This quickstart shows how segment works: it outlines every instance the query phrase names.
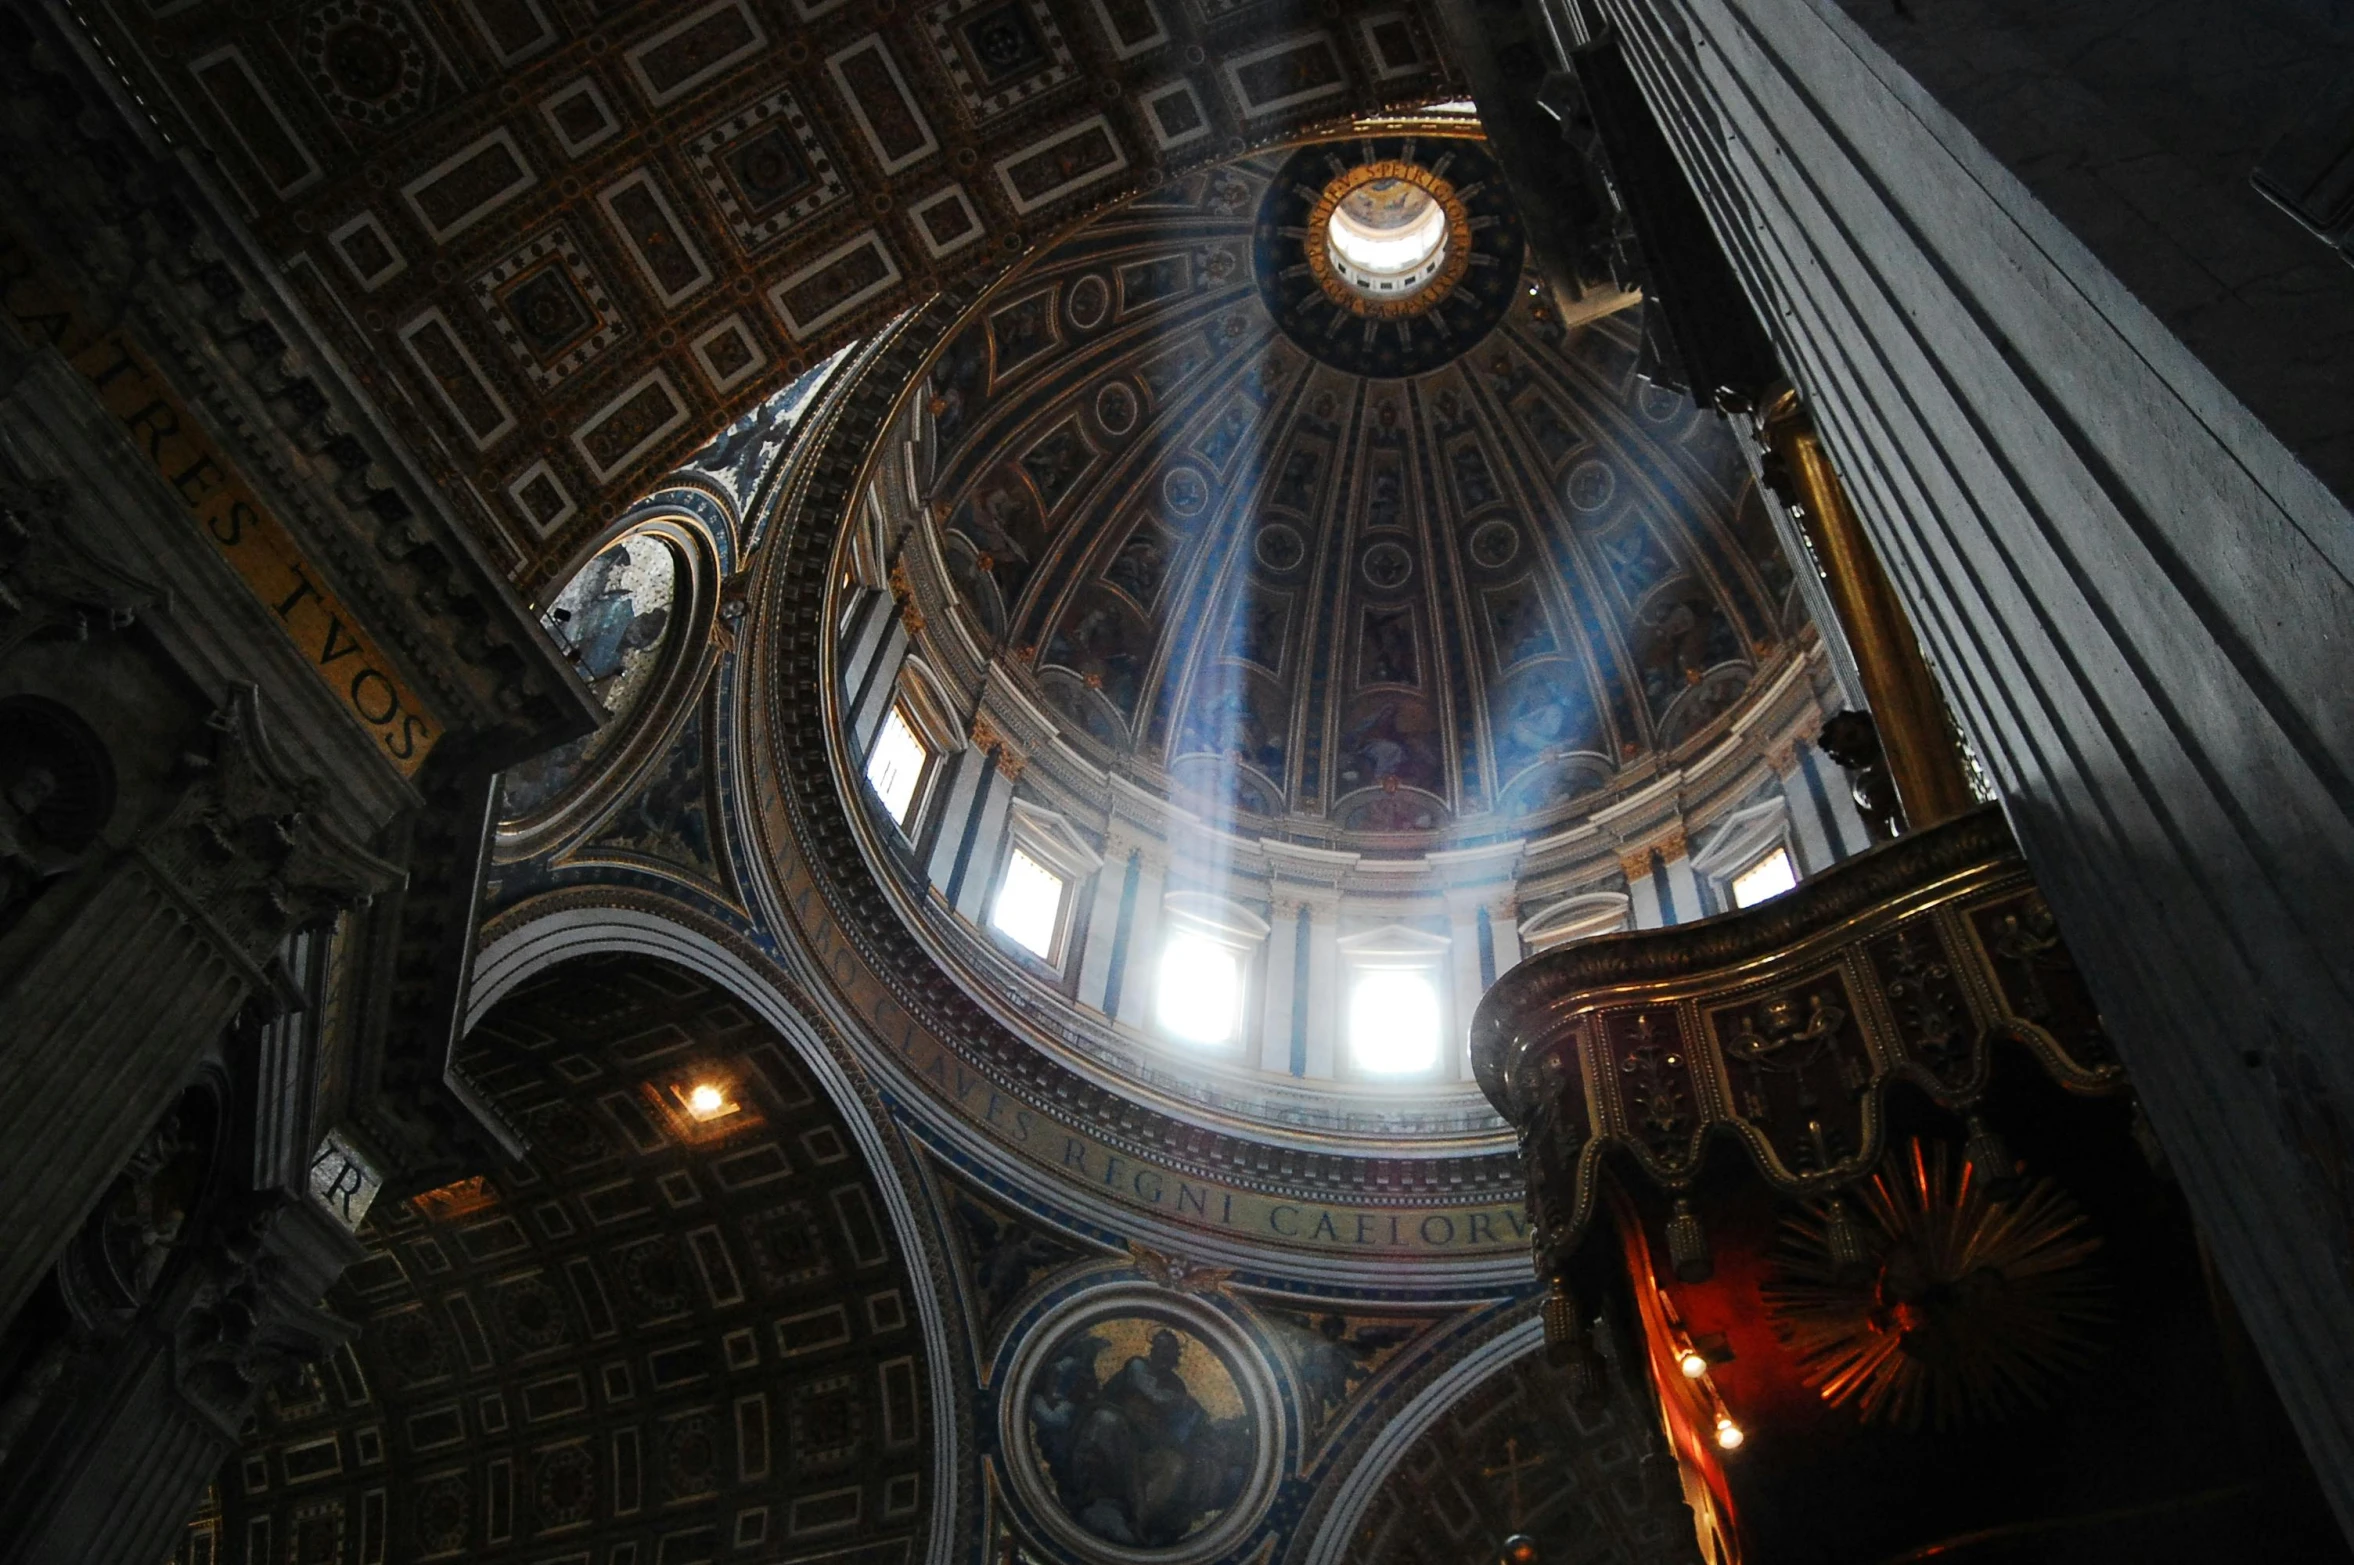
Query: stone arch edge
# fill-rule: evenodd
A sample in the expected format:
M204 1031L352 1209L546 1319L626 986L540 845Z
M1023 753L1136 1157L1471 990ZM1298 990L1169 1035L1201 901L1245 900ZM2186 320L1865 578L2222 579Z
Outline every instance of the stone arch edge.
M911 1153L888 1122L888 1113L844 1043L796 1005L796 988L717 933L694 928L671 914L634 908L570 906L551 909L504 929L478 951L461 1010L459 1037L469 1034L498 1002L531 978L573 959L603 954L643 955L670 962L722 986L788 1043L848 1127L875 1179L890 1224L903 1249L936 1277L947 1277L951 1265L942 1245L917 1214ZM960 1513L968 1511L969 1485L958 1458L968 1446L972 1408L958 1393L956 1367L962 1360L940 1292L918 1288L913 1305L927 1353L932 1406L944 1412L935 1432L925 1565L949 1565L959 1557ZM452 1084L479 1118L487 1112L452 1067ZM489 1118L485 1127L511 1145L509 1129Z

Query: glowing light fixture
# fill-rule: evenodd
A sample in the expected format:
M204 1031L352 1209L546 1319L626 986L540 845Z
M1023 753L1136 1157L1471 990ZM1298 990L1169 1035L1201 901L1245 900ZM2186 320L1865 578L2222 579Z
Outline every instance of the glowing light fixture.
M1797 883L1795 868L1787 849L1777 847L1733 879L1730 890L1736 907L1748 908L1793 889Z
M1682 1373L1687 1379L1698 1380L1707 1374L1709 1367L1709 1360L1696 1349L1686 1348L1679 1359L1679 1367Z
M1720 1413L1716 1422L1715 1439L1720 1449L1730 1452L1741 1447L1746 1437L1740 1426L1731 1419L1729 1415Z
M669 1089L672 1098L689 1119L699 1123L707 1123L737 1113L741 1106L729 1097L726 1087L718 1082L705 1080L689 1084L673 1084Z

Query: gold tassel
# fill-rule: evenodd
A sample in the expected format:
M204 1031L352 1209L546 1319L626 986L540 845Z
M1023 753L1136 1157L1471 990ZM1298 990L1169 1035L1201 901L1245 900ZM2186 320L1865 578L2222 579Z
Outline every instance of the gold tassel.
M1867 1239L1852 1210L1841 1196L1832 1196L1825 1207L1825 1244L1836 1278L1856 1279L1870 1271L1874 1259Z
M1972 1111L1966 1118L1967 1137L1963 1154L1971 1177L1982 1184L1991 1198L1999 1202L2016 1193L2021 1184L2020 1166L2003 1137L1989 1126L1982 1115Z
M1693 1284L1707 1281L1713 1273L1713 1263L1704 1229L1688 1198L1680 1197L1675 1201L1673 1214L1665 1228L1672 1268L1681 1281Z
M1583 1334L1575 1298L1561 1278L1555 1278L1543 1305L1542 1314L1548 1361L1557 1367L1565 1367L1572 1362Z

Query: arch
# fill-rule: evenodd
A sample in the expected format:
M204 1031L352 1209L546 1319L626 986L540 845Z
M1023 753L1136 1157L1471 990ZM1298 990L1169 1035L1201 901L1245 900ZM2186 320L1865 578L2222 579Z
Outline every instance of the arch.
M1396 1412L1340 1483L1304 1554L1294 1553L1294 1565L1346 1565L1347 1551L1369 1504L1412 1445L1456 1403L1494 1375L1505 1370L1543 1344L1542 1320L1533 1313L1462 1356Z
M527 980L577 958L623 953L662 959L721 985L787 1042L855 1136L860 1155L874 1171L893 1233L910 1260L932 1252L880 1118L860 1089L859 1082L767 974L708 935L650 913L630 909L580 908L557 911L508 932L477 953L466 990L460 1035L470 1034L497 1003ZM945 1427L935 1433L926 1565L949 1565L956 1555L956 1512L961 1486L952 1431ZM935 1417L951 1420L961 1399L951 1366L953 1346L941 1297L930 1289L914 1289L914 1308L925 1345ZM510 1135L453 1070L449 1082L487 1128L506 1141Z

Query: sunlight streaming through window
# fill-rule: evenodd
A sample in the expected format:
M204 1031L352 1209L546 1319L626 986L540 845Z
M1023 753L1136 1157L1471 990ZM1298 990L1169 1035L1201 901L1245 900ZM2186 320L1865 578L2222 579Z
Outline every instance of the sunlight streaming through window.
M1439 1059L1441 1028L1439 1001L1435 984L1426 972L1400 969L1373 969L1358 976L1352 988L1349 1015L1350 1052L1358 1068L1378 1074L1401 1074L1429 1070Z
M1794 864L1786 849L1778 847L1734 878L1730 885L1735 907L1748 908L1793 889L1797 882Z
M866 778L894 822L906 828L929 752L908 721L904 709L895 703L890 709L868 756Z
M1065 888L1065 879L1040 863L1018 847L1010 854L989 918L995 929L1042 959L1052 961Z
M1165 947L1160 970L1157 1015L1161 1026L1174 1036L1193 1043L1211 1045L1230 1042L1240 1029L1243 982L1240 955L1234 949L1197 932L1182 929L1171 934Z

